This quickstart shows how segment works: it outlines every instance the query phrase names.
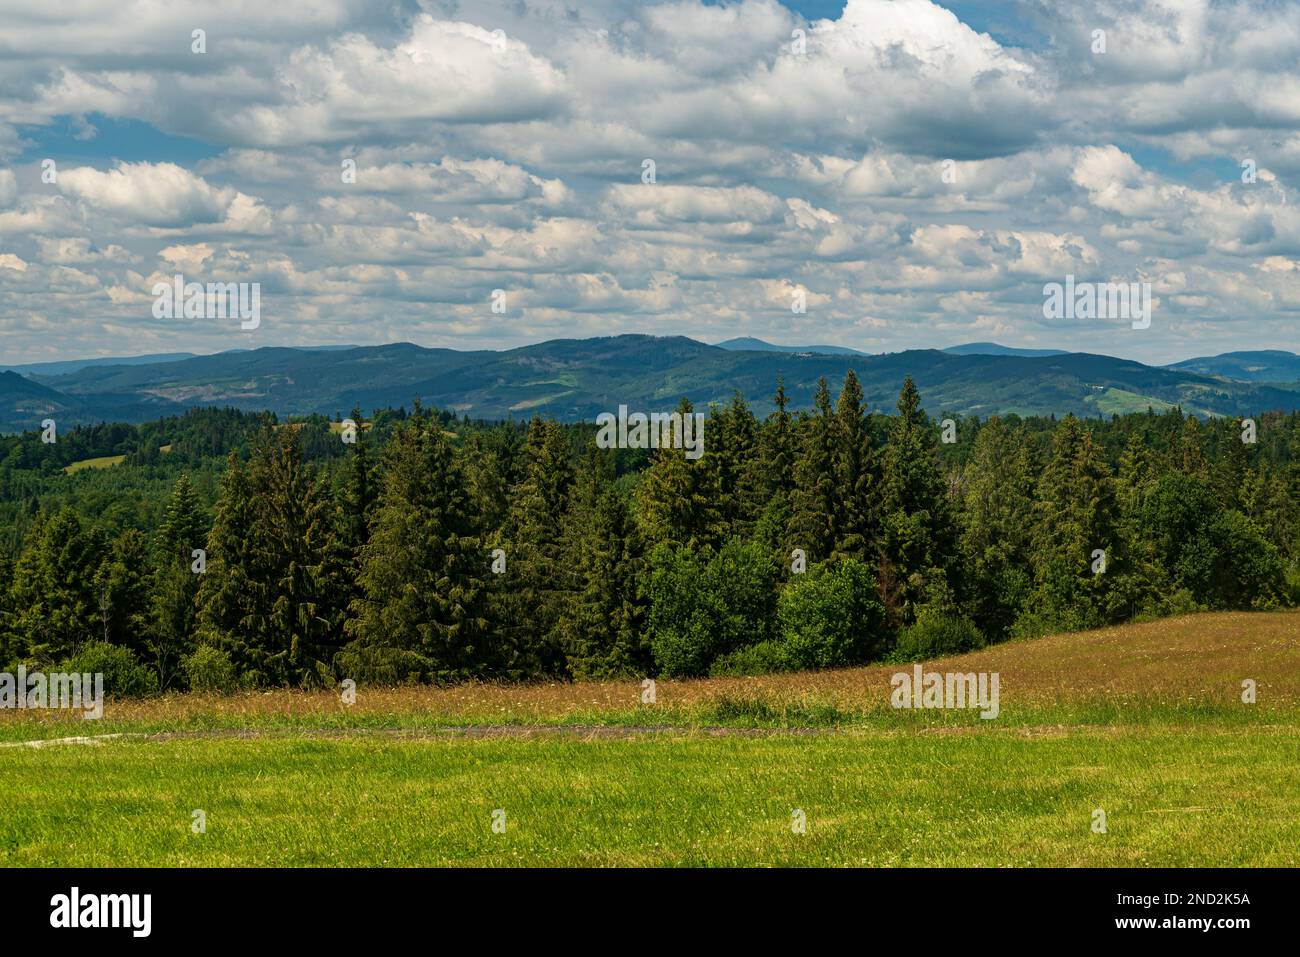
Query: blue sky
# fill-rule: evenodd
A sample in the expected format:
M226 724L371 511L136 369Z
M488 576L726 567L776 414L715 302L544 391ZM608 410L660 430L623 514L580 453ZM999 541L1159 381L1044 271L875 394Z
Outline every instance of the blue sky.
M93 2L74 19L7 3L0 35L0 331L5 363L135 353L401 340L458 348L503 348L550 338L630 332L839 344L879 352L978 341L1102 352L1150 361L1300 343L1300 89L1295 1L1160 4L1140 1L1003 3L860 0L803 3L595 0L575 8L561 0L407 0L386 9L354 0L320 0L313 18L247 0L215 7L182 1L143 9ZM180 273L191 281L259 283L266 319L253 331L219 321L154 318L152 288ZM1054 320L1043 315L1043 287L1069 275L1090 282L1150 282L1154 301L1151 327L1137 331L1118 319Z

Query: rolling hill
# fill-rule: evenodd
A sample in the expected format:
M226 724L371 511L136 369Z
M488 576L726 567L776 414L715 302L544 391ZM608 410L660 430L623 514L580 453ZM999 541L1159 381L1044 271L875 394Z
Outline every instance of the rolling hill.
M977 342L944 348L944 352L959 355L994 355L1036 357L1063 355L1067 354L1064 350L1050 349L1028 349L1003 346L997 343L985 342Z
M0 371L0 425L7 423L25 423L24 428L38 428L41 419L51 416L77 417L88 412L78 400L11 371Z
M152 354L129 357L106 357L31 363L19 365L0 366L0 371L15 371L25 376L42 375L62 375L71 373L87 367L106 365L143 365L194 357L194 353L181 352L177 353Z
M715 344L719 348L735 351L754 351L796 353L812 353L830 355L865 355L869 354L848 347L828 345L790 346L773 344L753 337L738 337Z
M89 365L59 375L0 373L0 430L13 431L35 427L42 416L57 412L61 425L93 421L142 421L204 404L289 414L322 413L337 417L354 408L409 406L412 400L480 418L528 417L536 412L565 420L591 419L622 404L645 411L669 408L684 394L700 407L741 392L761 415L770 410L770 397L780 376L796 409L810 407L819 376L837 386L849 368L856 370L871 408L892 409L904 377L913 376L928 410L985 416L1010 413L1092 416L1174 406L1199 415L1248 415L1267 410L1300 408L1300 386L1236 380L1175 367L1160 368L1105 356L1076 353L1043 356L916 350L880 355L843 355L718 347L687 338L628 335L580 340L556 340L504 351L431 349L410 344L322 349L266 348L142 364Z
M1280 383L1300 383L1300 356L1282 350L1263 350L1226 353L1215 357L1195 358L1172 364L1168 368L1243 381Z

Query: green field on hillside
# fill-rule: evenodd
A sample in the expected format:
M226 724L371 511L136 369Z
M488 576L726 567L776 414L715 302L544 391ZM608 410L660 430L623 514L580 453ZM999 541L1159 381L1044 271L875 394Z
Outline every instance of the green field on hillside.
M588 740L561 732L528 738L403 739L386 736L203 738L12 750L0 757L10 784L0 798L0 860L9 865L894 865L1294 866L1300 862L1300 729L1292 726L1253 730L1175 726L1123 730L1048 730L1036 735L994 730L960 734L863 732L745 737L686 732ZM204 811L206 832L193 833L193 811ZM1106 814L1106 833L1093 833L1096 811ZM795 833L796 811L804 812L804 833Z
M65 467L64 472L71 474L88 469L99 469L108 468L121 464L127 458L125 454L87 459L75 462Z
M638 681L359 689L355 705L341 704L337 691L251 693L218 698L188 695L109 703L100 723L38 712L5 712L0 723L0 863L7 865L437 865L1300 866L1300 668L1300 615L1277 613L1204 615L1002 645L923 666L931 671L998 671L1002 684L1001 715L986 722L970 711L901 711L887 705L892 666L776 676L658 683L654 705L640 703ZM1244 675L1257 682L1259 701L1244 704L1238 690ZM203 811L205 830L194 832L195 811Z

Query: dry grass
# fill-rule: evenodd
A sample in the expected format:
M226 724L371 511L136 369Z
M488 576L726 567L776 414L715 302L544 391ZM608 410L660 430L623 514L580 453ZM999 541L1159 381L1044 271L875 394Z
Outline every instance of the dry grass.
M41 739L45 747L0 747L0 865L556 865L1296 866L1300 791L1300 613L1204 615L1009 644L925 665L927 670L1000 673L1000 719L983 722L971 711L894 711L888 704L893 665L766 677L658 682L656 705L642 706L639 681L362 689L350 708L333 692L280 691L222 697L182 695L109 703L102 723L49 712L0 712L0 745ZM1259 704L1242 704L1239 683L1248 676L1258 682ZM498 807L508 812L507 834L493 833L489 817ZM191 808L206 809L207 834L191 833ZM1109 831L1101 836L1089 828L1096 808L1106 810ZM807 834L791 834L792 808L807 812ZM92 746L47 739L114 733Z
M471 683L450 687L360 688L355 705L344 707L337 691L280 690L224 696L170 694L150 699L111 702L97 730L247 726L251 724L397 726L411 724L654 723L829 724L868 718L904 719L889 707L890 677L907 665L879 666L755 677L657 681L655 706L642 706L640 681L550 682L518 685ZM1300 612L1205 614L998 645L972 654L925 663L926 671L997 672L1000 676L1002 724L1105 723L1145 712L1202 714L1242 712L1241 683L1247 677L1257 682L1259 703L1249 711L1275 713L1300 707ZM86 724L64 713L0 711L0 737L15 739L39 724L85 733ZM972 713L930 712L923 719L948 724L977 720Z

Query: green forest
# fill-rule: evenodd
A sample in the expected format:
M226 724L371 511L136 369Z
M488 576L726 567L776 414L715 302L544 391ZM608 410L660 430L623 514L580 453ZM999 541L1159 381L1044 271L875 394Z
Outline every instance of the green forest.
M1265 413L1255 420L1199 419L1176 409L1094 419L929 417L910 378L892 410L866 410L858 378L850 370L835 395L822 379L810 411L793 412L779 383L767 418L758 420L741 395L707 410L703 457L691 461L681 449L598 449L595 423L483 422L420 407L377 411L349 437L324 415L282 422L271 415L209 408L141 425L104 424L70 430L49 444L38 431L0 438L0 666L103 672L112 693L378 683L742 674L933 658L1007 640L1209 609L1266 609L1300 604L1300 413ZM69 465L117 456L121 464L68 471Z

